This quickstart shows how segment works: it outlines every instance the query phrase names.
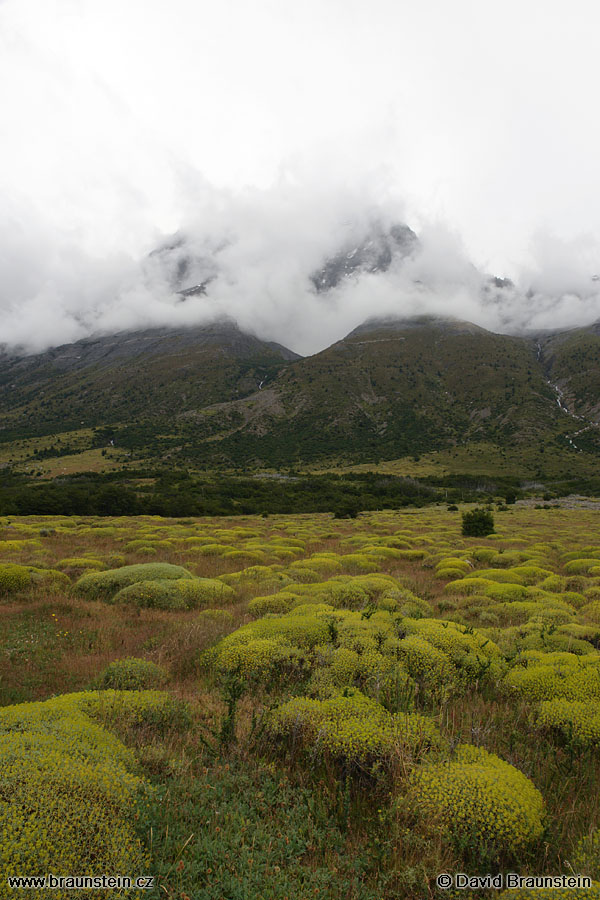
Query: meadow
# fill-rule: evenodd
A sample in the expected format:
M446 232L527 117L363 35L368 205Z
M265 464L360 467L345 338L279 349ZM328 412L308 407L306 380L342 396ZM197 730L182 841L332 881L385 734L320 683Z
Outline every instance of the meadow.
M198 900L424 900L437 897L600 898L600 884L588 890L438 890L438 873L585 874L600 883L600 520L595 510L500 505L494 512L496 532L483 538L461 535L461 513L442 506L363 513L353 520L327 514L201 518L36 516L0 518L0 873L7 875L154 875L155 887L143 896ZM73 896L73 891L19 892L2 882L0 896Z

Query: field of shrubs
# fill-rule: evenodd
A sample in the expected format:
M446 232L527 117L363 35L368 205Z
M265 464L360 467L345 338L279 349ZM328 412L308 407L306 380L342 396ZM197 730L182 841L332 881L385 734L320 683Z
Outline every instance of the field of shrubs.
M600 520L594 510L506 507L494 512L496 532L484 537L463 537L460 512L438 507L363 514L351 521L326 514L202 519L27 517L0 520L0 897L47 895L9 889L8 875L153 875L156 886L142 896L183 900L423 900L440 897L600 899ZM436 875L455 873L586 874L598 884L588 889L438 890ZM58 900L75 894L67 889L46 892Z

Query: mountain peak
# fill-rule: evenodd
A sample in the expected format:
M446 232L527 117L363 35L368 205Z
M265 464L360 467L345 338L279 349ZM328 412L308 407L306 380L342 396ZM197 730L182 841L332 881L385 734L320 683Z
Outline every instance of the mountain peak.
M410 255L418 244L417 235L404 223L396 223L387 228L377 221L371 224L365 234L345 242L335 254L327 259L319 270L313 273L310 278L317 292L322 293L335 287L346 278L363 273L386 272L390 267L394 259L403 259Z
M418 315L407 317L393 317L395 316L369 318L344 337L345 342L372 333L392 333L425 329L441 331L451 334L486 334L487 330L475 324L454 317L429 314L431 315Z

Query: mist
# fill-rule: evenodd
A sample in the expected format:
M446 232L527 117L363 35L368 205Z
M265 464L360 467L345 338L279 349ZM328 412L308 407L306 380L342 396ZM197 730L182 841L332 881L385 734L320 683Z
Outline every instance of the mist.
M600 122L594 115L596 6L589 0L576 0L569 18L558 0L549 0L543 11L509 0L500 9L458 0L450 13L442 0L425 0L419 5L376 0L371 7L353 0L309 0L300 7L263 0L212 5L191 0L104 0L1 0L0 17L0 344L9 352L33 353L90 336L158 326L185 327L229 316L243 329L307 355L340 339L368 317L428 314L456 316L499 332L576 327L600 318L600 213L590 200L600 189ZM386 272L357 271L326 292L318 292L311 277L332 257L401 222L419 236L412 253L395 257ZM193 282L206 283L206 293L180 295ZM188 259L185 282L177 283L178 264Z
M537 234L530 244L530 261L510 284L491 281L505 273L484 271L471 261L459 236L446 223L408 220L402 202L375 177L354 184L299 180L287 176L268 189L218 190L200 178L186 196L195 198L176 232L151 235L152 243L137 255L121 251L94 258L74 235L59 230L28 206L12 204L8 220L0 233L0 341L8 350L31 353L91 336L161 326L181 328L228 317L236 320L241 329L280 343L303 355L313 354L340 339L368 318L431 314L461 318L495 331L515 334L529 329L572 328L600 318L600 283L592 278L600 269L597 246L589 236L567 243L547 234ZM363 242L376 227L386 230L398 223L413 225L419 241L408 256L394 258L386 272L355 271L326 292L318 293L311 278L328 259ZM204 283L206 292L183 296L182 291ZM179 274L185 260L185 275Z

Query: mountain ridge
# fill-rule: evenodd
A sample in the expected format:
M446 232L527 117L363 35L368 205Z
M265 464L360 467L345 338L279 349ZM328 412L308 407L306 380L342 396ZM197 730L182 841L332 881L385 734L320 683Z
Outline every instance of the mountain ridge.
M116 445L138 458L167 459L189 466L265 467L312 464L334 460L347 465L412 456L469 445L487 444L502 452L521 446L523 454L585 452L592 464L600 450L596 425L600 418L600 324L531 336L498 334L456 317L437 315L367 319L327 349L303 358L281 345L243 332L231 318L188 329L158 328L82 340L35 356L0 358L0 444L69 432L80 433L82 449ZM579 421L584 432L571 447Z

